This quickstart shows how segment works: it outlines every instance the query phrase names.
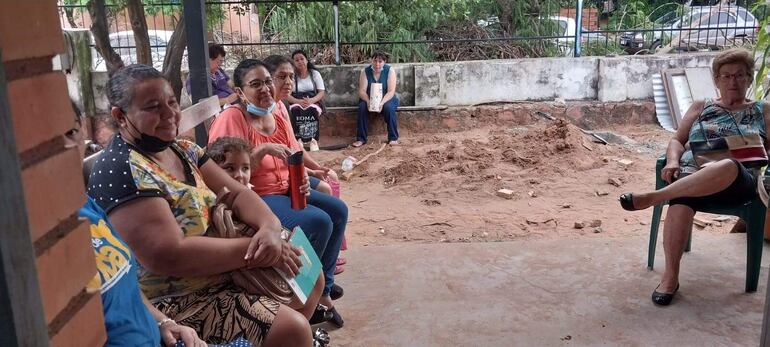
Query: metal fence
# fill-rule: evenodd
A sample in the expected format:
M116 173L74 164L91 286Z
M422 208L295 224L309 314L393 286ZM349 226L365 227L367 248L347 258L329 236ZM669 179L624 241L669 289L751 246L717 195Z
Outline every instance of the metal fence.
M753 46L762 21L766 16L768 7L762 0L748 0L708 6L709 1L702 1L699 6L686 6L674 3L664 3L654 8L642 0L628 1L532 1L538 6L529 8L528 13L495 13L492 8L455 17L435 18L425 14L427 24L421 27L391 28L383 25L387 0L261 0L227 1L206 1L208 40L226 45L228 54L226 66L248 57L264 57L271 54L287 54L296 49L305 49L319 64L362 63L373 49L380 48L389 51L396 62L425 61L447 61L530 57L642 54L678 52L697 50L715 50L736 46ZM161 65L173 29L181 14L181 3L177 0L144 1L154 64ZM128 12L119 5L111 4L107 8L111 44L126 63L136 62L136 52ZM60 17L64 27L88 28L91 23L84 0L60 0ZM430 3L416 0L407 11L419 17ZM102 59L95 54L95 69L103 69Z

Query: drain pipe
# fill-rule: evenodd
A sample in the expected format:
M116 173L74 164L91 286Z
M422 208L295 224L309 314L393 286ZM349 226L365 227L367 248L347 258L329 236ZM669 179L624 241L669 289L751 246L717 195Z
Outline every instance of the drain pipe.
M581 57L581 48L582 26L582 18L583 0L577 0L575 20L575 26L576 24L575 32L575 36L573 54L574 57Z

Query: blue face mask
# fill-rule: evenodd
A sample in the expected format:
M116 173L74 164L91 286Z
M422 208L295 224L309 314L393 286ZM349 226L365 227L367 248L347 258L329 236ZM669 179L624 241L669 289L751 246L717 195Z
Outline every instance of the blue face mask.
M263 117L261 116L265 116L268 114L272 113L276 106L276 102L272 102L271 105L267 108L262 108L255 105L249 102L247 105L247 112L256 116Z
M247 106L246 108L247 112L253 115L260 117L262 117L272 113L276 106L276 102L275 104L274 100L268 108L263 108L259 107L252 103L243 95L244 100L246 100Z

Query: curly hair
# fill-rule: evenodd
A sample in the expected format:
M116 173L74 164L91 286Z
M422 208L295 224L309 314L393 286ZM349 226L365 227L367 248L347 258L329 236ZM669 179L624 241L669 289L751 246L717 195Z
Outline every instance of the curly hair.
M748 50L744 48L732 48L721 53L713 60L712 67L712 73L716 79L720 72L722 66L730 64L743 64L746 68L746 72L751 79L754 73L755 63L752 53Z
M223 163L226 159L226 154L229 153L241 153L239 152L251 153L253 146L241 138L235 137L220 137L207 147L207 155L218 164Z

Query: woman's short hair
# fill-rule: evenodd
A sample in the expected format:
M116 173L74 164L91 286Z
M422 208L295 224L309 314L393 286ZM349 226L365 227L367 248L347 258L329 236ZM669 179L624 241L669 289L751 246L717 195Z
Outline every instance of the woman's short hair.
M379 58L387 62L389 58L389 54L382 50L374 50L372 53L370 58L372 59Z
M292 52L291 56L292 60L298 54L300 54L304 56L307 62L307 69L308 71L313 70L317 70L317 69L308 57L308 56L305 51L301 49L298 49L293 52Z
M226 52L223 45L215 43L210 43L208 47L209 55L210 60L213 60L220 56L224 57L226 56Z
M746 67L746 71L750 77L753 77L755 62L752 53L748 50L744 48L732 48L721 53L713 60L712 67L712 72L716 78L719 74L722 66L730 64L742 64Z
M212 160L218 164L223 163L226 159L226 153L238 153L240 152L251 153L253 146L252 146L242 138L234 137L220 137L207 147L207 154Z
M243 79L245 74L257 67L262 67L269 71L271 71L267 64L262 61L255 59L245 59L238 64L235 69L233 73L233 82L236 87L243 87Z
M134 86L139 83L151 79L165 79L163 75L157 70L150 66L139 64L132 64L119 69L110 77L106 85L107 96L110 105L117 107L125 112L131 104L134 96Z
M272 75L278 67L284 64L288 64L293 67L293 61L288 58L282 55L271 55L262 60L268 65L268 70Z

